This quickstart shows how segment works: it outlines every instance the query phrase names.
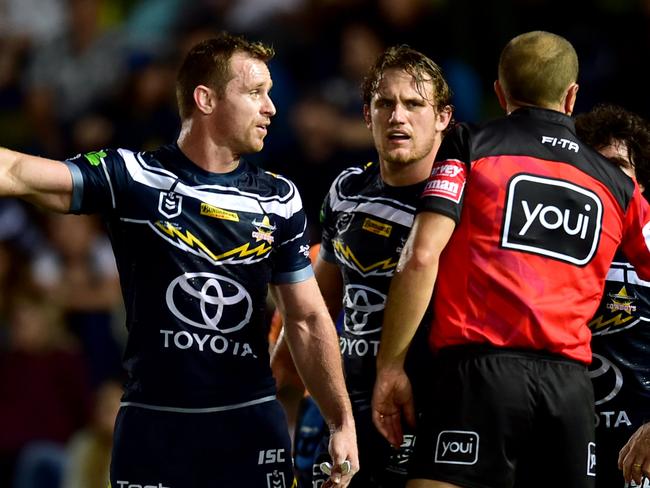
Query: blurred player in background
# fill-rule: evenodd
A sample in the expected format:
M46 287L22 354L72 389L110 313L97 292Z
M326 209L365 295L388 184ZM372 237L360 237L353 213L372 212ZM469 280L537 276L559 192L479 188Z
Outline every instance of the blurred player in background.
M594 390L597 419L596 430L596 487L601 488L623 488L625 483L633 480L640 486L642 477L650 475L650 373L650 282L642 280L623 253L618 251L608 273L602 300L591 322L593 359L590 369ZM576 117L576 129L578 136L620 167L628 175L636 179L643 196L650 185L650 124L639 116L615 105L599 105L589 112ZM647 479L643 486L650 486Z

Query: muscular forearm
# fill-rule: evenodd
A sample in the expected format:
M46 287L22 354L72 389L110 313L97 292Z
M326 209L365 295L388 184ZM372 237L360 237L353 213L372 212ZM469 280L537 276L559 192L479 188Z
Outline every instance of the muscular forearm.
M293 326L285 327L285 331L291 352L298 370L307 388L318 404L324 417L330 426L334 428L342 427L351 422L351 409L343 375L341 359L336 333L330 319L324 310L319 314L314 314Z
M429 304L437 272L437 260L421 266L412 259L397 273L392 280L384 314L380 350L378 354L377 363L379 368L392 365L402 367L408 348ZM417 282L417 286L411 285Z

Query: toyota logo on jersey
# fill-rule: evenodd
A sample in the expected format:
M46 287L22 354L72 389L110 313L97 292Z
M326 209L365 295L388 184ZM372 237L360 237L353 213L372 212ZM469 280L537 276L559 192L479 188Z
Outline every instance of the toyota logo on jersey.
M344 305L346 309L344 322L345 330L351 334L360 335L370 334L381 330L381 321L376 321L375 325L368 327L369 321L371 314L383 311L386 299L386 295L366 286L360 285L346 285L345 292Z
M167 288L166 295L166 302L169 309L176 317L185 323L203 329L208 329L226 333L237 331L248 323L252 314L252 301L248 292L237 282L229 278L216 274L204 272L200 273L186 273L174 279Z

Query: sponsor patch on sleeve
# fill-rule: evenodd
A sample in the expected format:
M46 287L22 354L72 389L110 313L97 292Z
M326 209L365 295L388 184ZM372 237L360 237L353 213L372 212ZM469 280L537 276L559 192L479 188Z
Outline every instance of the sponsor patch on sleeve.
M460 160L449 159L434 164L432 171L422 194L423 197L441 197L459 204L466 181L466 165Z

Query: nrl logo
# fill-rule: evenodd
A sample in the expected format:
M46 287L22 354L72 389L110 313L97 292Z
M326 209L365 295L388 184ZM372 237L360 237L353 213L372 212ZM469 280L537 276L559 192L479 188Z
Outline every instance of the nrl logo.
M274 242L274 238L271 234L276 230L276 226L270 223L268 216L264 216L261 222L256 220L253 220L252 224L256 227L256 231L251 232L252 237L256 239L256 242L263 240L271 244Z
M160 192L159 198L158 211L164 216L170 219L180 215L182 208L182 196L177 194L173 192Z

